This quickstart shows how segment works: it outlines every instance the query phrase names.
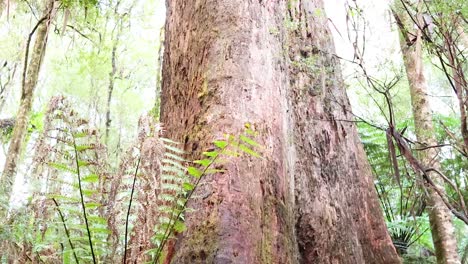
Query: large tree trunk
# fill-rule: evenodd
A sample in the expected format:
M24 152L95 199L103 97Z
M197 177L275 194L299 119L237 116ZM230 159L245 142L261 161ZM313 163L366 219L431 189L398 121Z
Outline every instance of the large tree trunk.
M34 45L29 55L30 59L29 62L25 61L26 64L25 69L26 70L23 74L23 78L21 98L19 109L17 115L12 137L10 142L3 172L0 181L0 185L6 198L9 199L12 189L22 145L27 131L29 116L32 106L33 97L46 47L49 27L54 11L54 0L46 0L46 4L44 14L40 21L36 30Z
M251 123L260 134L258 141L264 145L264 159L245 158L226 165L228 172L205 178L190 206L196 208L195 212L188 214L186 220L188 228L178 239L173 263L400 263L386 229L374 189L371 173L353 123L344 121L352 119L338 63L331 54L334 50L320 0L298 1L243 1L239 0L197 1L173 0L167 2L166 44L164 54L161 119L169 137L183 142L190 159L198 159L201 152L209 148L211 140L227 133L239 134L247 122Z
M401 36L400 43L410 89L412 108L417 140L420 148L437 145L432 120L432 114L427 94L428 90L423 70L422 49L422 34L421 30L415 30L412 34L417 37L412 41L408 36L408 30L415 28L414 27L405 10L401 10L397 16L399 21ZM428 187L429 217L432 235L438 263L460 263L457 252L457 245L452 222L452 215L440 196L432 187ZM422 164L429 168L434 168L440 171L440 165L438 157L437 148L432 147L419 152L418 156ZM444 190L443 180L437 174L432 172L429 176L439 190Z

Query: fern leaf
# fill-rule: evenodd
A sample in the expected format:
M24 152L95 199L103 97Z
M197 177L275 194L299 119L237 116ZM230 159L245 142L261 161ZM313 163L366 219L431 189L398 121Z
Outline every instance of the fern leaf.
M200 178L203 174L203 172L194 167L188 167L187 169L188 173L196 178Z
M183 154L186 153L182 150L176 147L170 145L166 145L165 143L164 147L169 150L175 153L179 154Z
M219 154L219 152L217 151L206 151L208 152L203 152L203 156L204 154L205 156L214 158L218 156Z
M181 169L177 167L171 166L163 166L162 169L163 172L173 172L177 174L184 174L184 170Z
M85 204L85 207L88 209L94 209L99 207L102 206L100 203L94 202L89 202Z
M162 159L162 163L166 165L170 165L174 167L176 167L182 170L185 170L185 167L178 162L170 159Z
M163 155L165 155L165 157L170 158L170 159L182 162L186 161L183 158L177 155L167 152Z
M228 144L228 142L220 140L216 141L213 142L215 146L216 146L221 149L227 148L226 147Z
M60 171L70 172L74 174L77 174L77 171L74 169L65 164L52 162L50 162L47 164L51 167L56 169Z
M190 191L194 189L194 185L190 183L186 182L184 184L183 182L183 187L186 191Z
M159 198L164 201L168 201L171 202L176 200L176 198L172 195L164 193L162 194L161 195L160 193Z
M96 174L92 174L88 175L82 178L81 181L84 182L91 183L95 183L99 181L99 176Z
M260 147L260 144L259 144L252 139L246 136L240 135L239 137L241 141L242 141L254 147Z
M185 231L187 228L185 224L181 221L176 221L176 222L173 227L175 231L180 233Z
M255 157L259 158L262 156L256 152L255 151L251 149L247 146L243 144L240 144L238 145L239 149L248 154Z
M208 159L201 159L203 160L198 160L194 161L194 163L199 164L204 167L208 167L211 163L212 161Z

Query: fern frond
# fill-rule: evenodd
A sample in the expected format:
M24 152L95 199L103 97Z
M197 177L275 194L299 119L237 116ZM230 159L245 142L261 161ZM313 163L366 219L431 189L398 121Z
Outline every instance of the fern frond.
M164 144L164 147L168 150L173 152L179 155L179 154L183 154L186 153L182 150L176 147L170 145Z
M185 162L185 160L181 157L177 155L172 153L167 152L163 155L167 158L174 160L174 161Z
M162 159L162 163L166 166L170 166L175 167L181 170L185 170L185 168L180 162L169 159Z

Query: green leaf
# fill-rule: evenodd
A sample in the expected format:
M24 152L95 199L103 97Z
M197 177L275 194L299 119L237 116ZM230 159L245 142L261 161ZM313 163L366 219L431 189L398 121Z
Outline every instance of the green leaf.
M91 145L77 145L76 148L77 151L80 152L90 149L92 149L95 147Z
M83 195L88 197L92 196L92 195L97 193L98 191L96 190L82 189Z
M176 221L176 223L174 225L174 230L179 233L183 232L187 229L185 224L181 221Z
M73 133L73 137L76 138L82 138L88 136L88 133L86 131L83 131L79 132Z
M198 160L194 161L194 163L199 164L204 167L206 167L210 165L211 161L212 160L206 159L201 159L203 160Z
M60 163L51 162L47 164L49 165L49 166L56 169L61 171L65 171L70 172L74 174L77 174L77 171L69 167L68 166L68 165Z
M213 158L218 156L220 154L216 151L209 151L207 152L203 152L204 155L208 157L213 157Z
M190 191L194 189L194 185L190 183L187 182L183 184L183 188L188 191Z
M193 167L191 167L191 166L187 168L188 173L196 178L200 178L201 177L203 173L199 170L197 168Z
M81 179L82 182L95 183L99 181L99 176L95 174L91 174L86 176Z
M89 165L89 162L81 160L78 160L78 166L80 167L84 167Z
M251 149L247 146L243 144L239 144L238 148L244 152L252 156L260 158L262 156L256 152L255 151Z
M240 140L244 141L246 143L256 147L260 147L260 145L252 139L248 137L241 135L240 136Z
M88 202L90 203L86 203L85 206L86 208L93 209L97 208L101 206L101 204L96 202Z
M89 215L88 218L90 221L95 223L100 224L106 225L107 223L107 219L102 217L93 215Z
M160 240L160 241L165 238L165 234L161 232L157 232L160 230L153 230L155 231L155 235L151 238L155 239Z
M216 146L221 149L223 149L229 144L225 141L219 140L217 141L215 141L213 142L215 146Z

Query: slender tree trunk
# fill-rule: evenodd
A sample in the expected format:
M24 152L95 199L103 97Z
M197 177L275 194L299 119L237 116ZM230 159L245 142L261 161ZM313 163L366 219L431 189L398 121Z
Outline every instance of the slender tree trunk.
M119 44L120 40L120 36L122 31L122 22L123 16L119 14L118 10L121 2L119 1L116 5L114 11L114 15L115 19L118 19L118 22L111 33L111 36L113 41L111 53L111 70L109 74L108 94L106 108L105 132L105 142L108 146L109 137L109 133L112 120L111 117L111 107L112 97L114 89L115 80L117 72L116 57L117 48Z
M263 160L245 158L226 165L227 173L205 178L190 205L195 211L186 215L187 231L178 237L172 263L400 263L387 231L373 185L372 175L353 123L342 121L352 119L349 103L345 93L338 62L333 56L334 49L324 16L322 2L318 0L301 1L246 1L236 0L202 1L168 0L163 70L161 118L169 137L184 143L190 159L196 159L210 147L210 142L226 133L239 134L247 122L251 123L259 133L259 140L264 146Z
M414 28L407 15L405 10L396 15L399 17L401 35L400 42L410 88L411 100L417 140L420 147L434 146L438 144L435 137L435 132L432 121L432 115L427 94L428 89L423 70L422 49L422 32L419 30L412 32L416 38L412 40L408 37L408 29ZM427 188L429 205L428 209L432 235L438 263L460 263L457 252L457 244L454 232L454 227L452 223L452 215L440 196L432 187ZM429 148L419 152L419 158L422 164L429 168L441 169L436 148ZM444 190L443 180L435 173L428 174L436 185L438 189Z
M109 74L108 94L107 98L106 111L105 132L105 142L107 146L108 144L109 138L109 134L111 123L111 108L112 96L114 89L115 78L116 72L116 51L118 43L118 37L117 35L117 40L115 40L112 47L111 56L111 70Z
M34 45L30 53L30 58L29 62L25 61L25 70L23 74L23 78L21 98L19 109L17 115L12 137L9 146L4 168L0 181L0 185L7 199L9 199L11 194L12 189L22 145L27 131L29 116L32 106L34 92L37 82L39 73L46 48L49 25L54 12L54 0L47 0L43 17L37 26Z

